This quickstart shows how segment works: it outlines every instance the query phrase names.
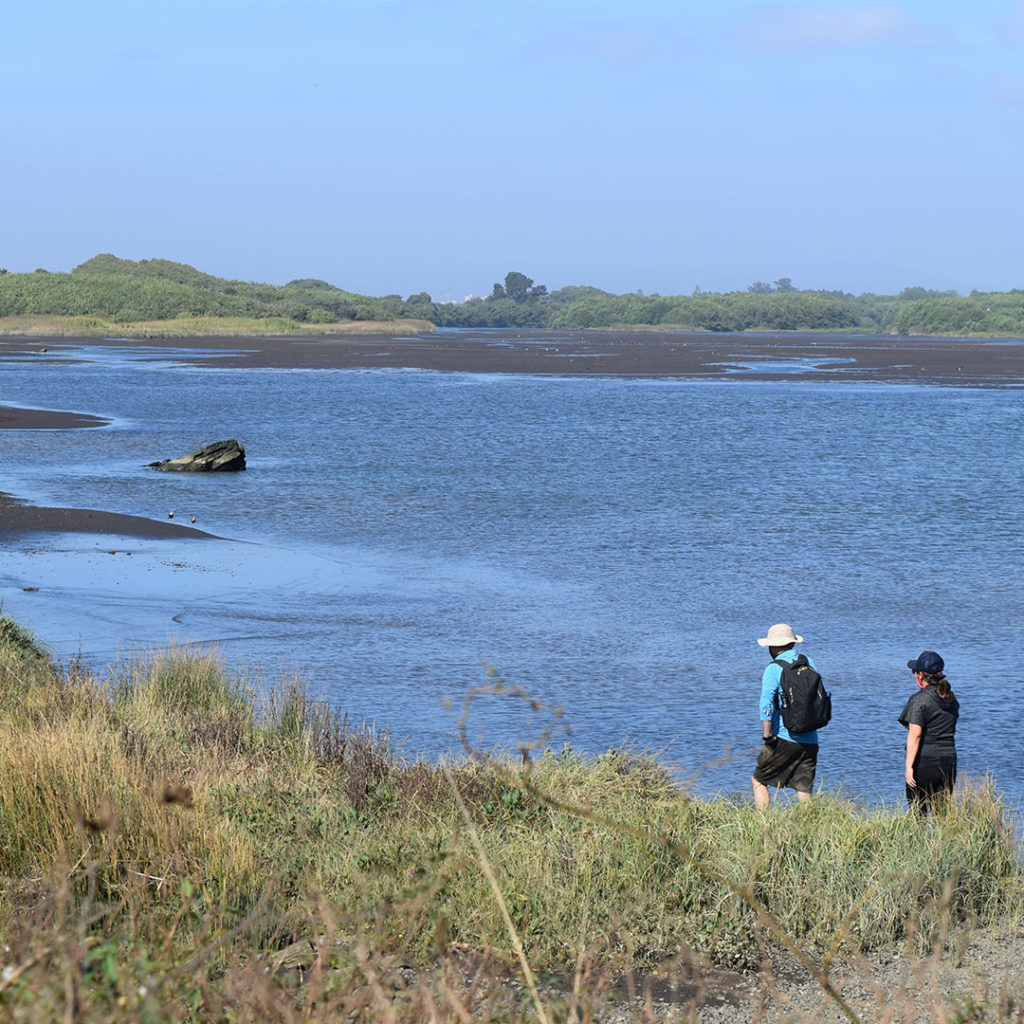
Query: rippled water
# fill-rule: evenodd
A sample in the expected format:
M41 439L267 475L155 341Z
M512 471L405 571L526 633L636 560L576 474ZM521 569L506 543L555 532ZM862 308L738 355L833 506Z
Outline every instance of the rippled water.
M903 730L896 721L912 682L904 663L925 647L940 650L963 708L958 740L962 767L976 776L990 770L1014 801L1024 795L1024 775L1011 725L1022 707L1022 509L1021 398L1015 391L813 382L678 381L459 375L411 371L219 370L145 361L115 345L84 350L87 362L64 365L0 364L0 402L113 416L113 426L88 431L3 431L0 488L40 503L94 507L164 519L169 511L231 541L141 541L105 537L35 537L6 547L0 577L4 612L32 626L63 657L80 650L97 663L169 640L215 642L227 659L272 675L294 670L351 717L385 723L410 754L451 750L466 690L486 682L486 665L564 713L555 740L593 752L624 743L662 752L686 774L728 753L739 755L703 772L699 789L746 790L759 729L757 689L766 654L754 642L773 621L787 620L802 632L833 693L835 720L823 735L818 780L872 801L901 799ZM156 474L144 465L229 436L247 446L248 472L214 477ZM483 746L513 744L542 727L509 696L476 701L470 729Z

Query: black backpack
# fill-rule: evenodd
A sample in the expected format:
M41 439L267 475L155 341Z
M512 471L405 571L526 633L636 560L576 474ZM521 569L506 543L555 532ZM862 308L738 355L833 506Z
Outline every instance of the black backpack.
M810 665L803 654L799 654L791 663L777 658L774 663L781 667L781 677L775 703L779 709L783 723L789 732L795 734L807 733L823 727L831 720L831 696L824 688L820 674Z

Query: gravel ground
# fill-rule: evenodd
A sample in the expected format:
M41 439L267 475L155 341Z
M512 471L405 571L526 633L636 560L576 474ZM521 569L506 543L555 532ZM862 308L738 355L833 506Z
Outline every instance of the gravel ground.
M789 954L775 954L758 974L745 974L719 970L679 972L675 983L651 977L636 986L639 990L631 999L621 984L608 1008L596 1019L603 1024L698 1021L702 1024L787 1024L791 1022L831 1024L855 1019L864 1022L996 1022L1024 1021L1024 930L1006 936L987 931L958 936L945 953L922 957L882 955L833 966L830 979L855 1016L849 1016Z
M548 979L538 982L547 1020L552 1024L581 1021L608 1024L848 1024L1024 1024L1024 930L1006 934L987 930L957 935L942 953L925 956L882 954L832 965L830 980L845 1006L830 996L790 953L773 953L760 971L745 973L678 963L657 973L619 980L613 986L594 978L582 978L577 1006L572 1002L572 978ZM474 987L474 971L467 961L460 997L463 1006L473 1006L473 1019L491 1022L507 1019L535 1019L532 998L519 978L511 976L497 986L505 995L495 997L493 983L484 985L478 1000L468 994ZM409 991L427 980L421 971L405 964L398 969L397 988ZM435 985L441 976L430 971Z

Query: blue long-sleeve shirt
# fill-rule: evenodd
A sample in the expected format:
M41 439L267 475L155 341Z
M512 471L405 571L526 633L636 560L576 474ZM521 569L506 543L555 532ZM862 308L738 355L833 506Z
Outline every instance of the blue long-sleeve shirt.
M767 665L763 673L760 702L760 710L761 720L771 722L771 733L789 741L810 744L818 744L817 730L795 734L790 733L783 725L775 697L779 690L782 672L782 667L772 662ZM780 653L778 658L787 662L792 662L796 659L798 652L793 648ZM814 661L808 657L808 663L817 671Z

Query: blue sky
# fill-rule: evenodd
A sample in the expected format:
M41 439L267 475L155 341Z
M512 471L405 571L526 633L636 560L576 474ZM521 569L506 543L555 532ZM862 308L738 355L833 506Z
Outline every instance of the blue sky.
M512 269L550 287L588 283L616 293L741 290L754 281L789 277L797 287L890 293L912 285L966 291L1024 288L1024 2L522 2L75 2L0 2L2 118L0 264L13 271L65 271L98 253L182 261L219 276L278 284L308 276L371 295L427 291L438 301L486 293Z

